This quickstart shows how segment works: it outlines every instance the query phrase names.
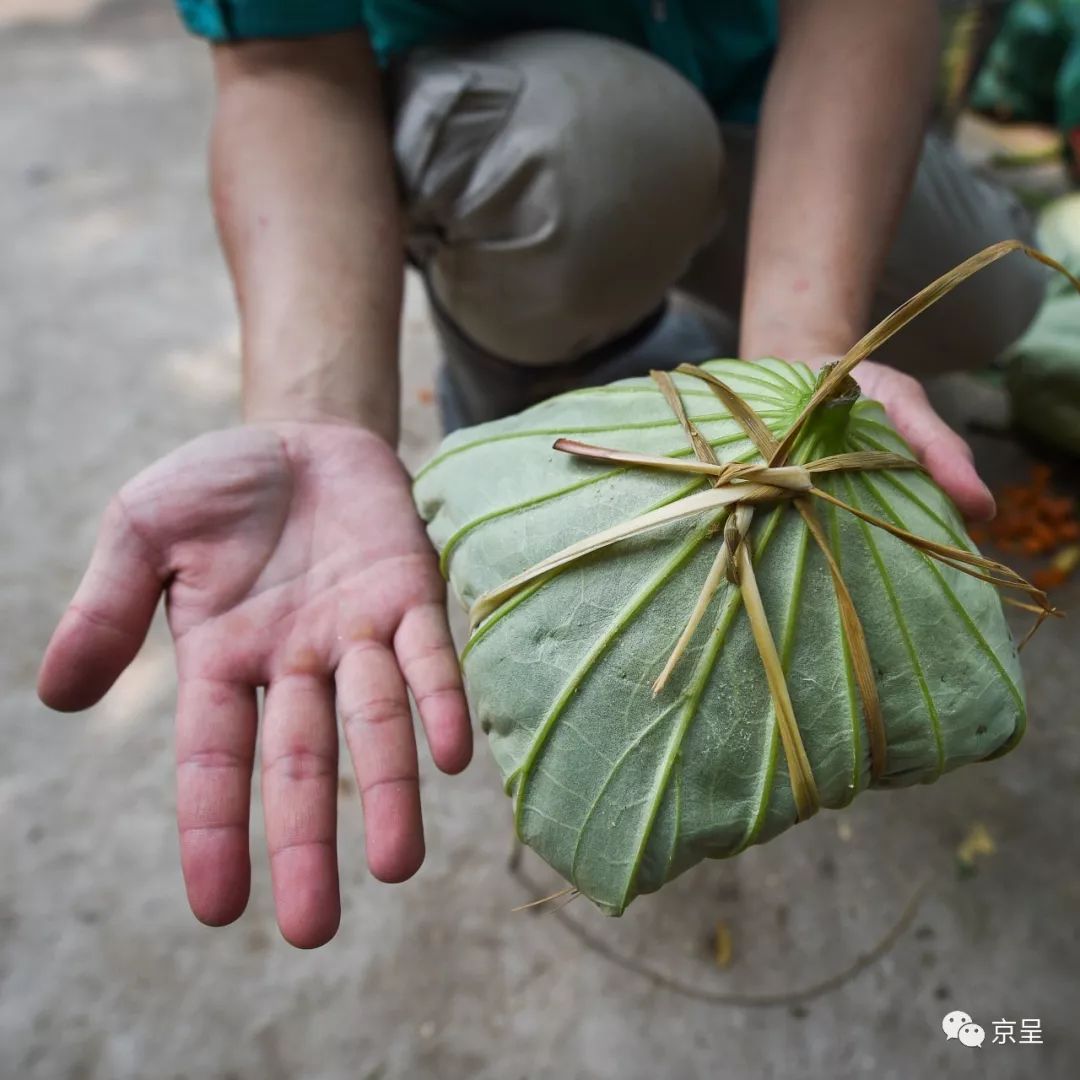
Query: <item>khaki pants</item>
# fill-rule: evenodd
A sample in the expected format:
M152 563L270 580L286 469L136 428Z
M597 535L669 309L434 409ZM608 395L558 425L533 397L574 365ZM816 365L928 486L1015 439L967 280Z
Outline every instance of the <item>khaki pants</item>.
M544 31L413 53L391 77L395 154L408 213L410 258L425 275L466 423L501 415L568 386L632 374L618 360L675 287L733 317L737 315L743 274L754 145L754 130L720 125L697 90L664 62L617 40L578 33ZM876 295L875 316L883 315L942 272L991 242L1030 235L1029 216L1009 192L972 172L944 140L930 134ZM1044 272L1016 256L971 279L894 339L879 358L919 374L981 365L994 357L1026 328L1043 295Z

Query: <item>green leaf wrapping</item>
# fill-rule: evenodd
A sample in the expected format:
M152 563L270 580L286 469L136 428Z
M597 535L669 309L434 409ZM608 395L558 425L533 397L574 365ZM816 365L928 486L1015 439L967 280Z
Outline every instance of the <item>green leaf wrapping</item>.
M707 857L725 857L772 838L797 821L768 685L736 587L724 584L664 690L650 690L686 623L722 537L715 511L617 544L524 589L477 626L461 658L470 700L513 797L516 828L522 840L610 915ZM815 507L863 622L885 718L889 748L883 777L871 784L868 741L829 569L800 515L790 503L758 507L750 534L756 575L823 806L842 808L866 787L930 782L949 769L1006 752L1024 733L1025 709L1017 655L995 587L930 559L883 531L817 499ZM555 438L568 435L609 448L692 457L685 433L652 380L637 378L562 395L509 418L453 433L417 477L414 495L456 594L465 604L569 544L689 493L708 483L704 478L584 461L550 448ZM950 500L922 472L906 471L820 475L817 485L858 508L931 539L975 551ZM702 365L744 397L778 437L787 430L810 395L816 377L802 364L721 360ZM875 401L820 408L805 427L790 458L796 463L851 450L886 450L912 456ZM687 410L722 461L761 460L736 421L702 382L677 374L675 381Z

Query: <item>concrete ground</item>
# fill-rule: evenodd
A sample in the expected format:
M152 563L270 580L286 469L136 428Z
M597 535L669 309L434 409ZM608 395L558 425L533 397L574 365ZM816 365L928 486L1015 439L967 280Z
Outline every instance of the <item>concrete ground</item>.
M0 655L0 1078L165 1078L564 1078L963 1077L1075 1077L1080 1054L1077 1006L1080 800L1075 671L1080 619L1047 626L1026 654L1032 730L1017 753L925 789L865 797L843 816L829 813L734 861L703 866L612 922L578 900L560 913L512 913L510 908L560 884L528 856L532 887L507 872L511 816L484 746L463 778L424 774L429 860L411 883L387 888L365 873L356 792L342 779L343 928L331 946L307 954L291 950L275 932L265 861L256 859L252 904L236 926L214 931L195 924L183 900L174 827L170 724L174 683L169 642L159 623L138 660L102 705L79 717L48 714L32 692L38 654L81 571L106 497L135 470L195 434L235 422L237 389L235 320L204 197L203 145L210 109L206 52L183 35L166 4L129 0L88 11L88 0L6 0L0 8L0 461L3 645ZM405 458L417 464L438 438L430 394L435 350L418 295L411 293L406 313ZM969 1047L946 1041L939 1022L950 1010L964 1009L988 1030L1000 1018L1039 1018L1045 1044ZM791 994L842 972L889 934L921 880L928 882L915 911L874 962L828 991L771 1005L722 1004L702 994ZM996 483L1024 470L1025 452L993 434L976 438L981 464ZM963 873L955 852L975 828L979 854ZM716 925L730 933L731 964L715 963ZM1063 607L1080 606L1076 582L1059 597ZM677 988L626 963L681 980ZM946 395L971 406L970 387Z

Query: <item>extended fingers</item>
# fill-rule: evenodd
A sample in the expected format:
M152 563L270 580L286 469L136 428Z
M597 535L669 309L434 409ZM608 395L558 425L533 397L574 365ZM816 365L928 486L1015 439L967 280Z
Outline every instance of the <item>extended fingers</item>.
M364 814L367 862L374 877L392 883L410 877L423 862L424 850L416 747L405 684L393 653L374 642L355 647L344 655L335 674L339 712L361 795Z
M250 884L248 833L251 773L255 747L257 714L255 691L250 686L203 679L182 679L179 686L176 731L177 781L177 820L179 829L181 864L190 905L197 918L210 925L224 925L237 919L246 905Z
M394 648L403 673L417 705L434 761L443 772L456 773L465 768L471 758L472 737L467 706L458 662L446 619L445 607L440 603L428 603L410 609L403 618L394 639Z
M279 926L285 939L302 949L319 946L334 937L340 918L336 833L338 737L334 718L332 689L329 682L313 675L296 674L277 679L267 688L263 718L262 763L262 789L272 881Z
M906 440L940 486L949 494L965 517L971 520L987 520L993 517L996 507L991 492L979 477L974 465L972 452L966 441L944 422L931 405L924 391L917 381L897 374L895 387L884 400L888 414L897 430Z
M135 656L143 642L164 584L158 568L152 562L144 542L132 526L118 498L107 508L90 563L76 593L53 634L42 663L37 687L43 703L65 712L86 708L100 699Z

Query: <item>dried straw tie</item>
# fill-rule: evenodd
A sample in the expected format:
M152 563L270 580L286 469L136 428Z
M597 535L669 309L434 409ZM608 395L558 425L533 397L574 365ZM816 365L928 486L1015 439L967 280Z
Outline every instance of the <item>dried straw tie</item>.
M812 816L820 807L819 795L794 713L781 662L759 592L747 537L756 505L792 502L827 561L838 602L842 629L862 703L869 738L872 777L879 778L885 771L887 743L884 721L863 627L838 565L815 514L811 498L820 498L895 536L927 556L995 586L1024 593L1030 601L1005 600L1039 615L1024 644L1046 616L1059 614L1042 591L1005 565L961 548L928 540L846 503L813 484L815 474L886 469L922 469L918 463L897 453L861 451L839 454L796 465L786 463L800 433L811 416L826 403L855 398L859 389L849 377L853 368L911 320L967 278L1008 253L1018 250L1066 275L1080 292L1080 282L1056 261L1018 241L1004 241L983 250L929 285L884 319L835 364L827 367L802 411L782 438L776 438L749 404L722 381L700 368L683 363L675 371L703 380L721 400L760 452L762 464L722 463L688 414L669 373L655 371L651 373L690 441L697 460L684 460L597 447L569 439L557 439L553 448L588 459L631 466L700 475L713 481L709 490L692 494L574 543L479 597L469 612L473 628L526 586L620 541L683 518L720 510L724 538L686 625L652 690L659 694L686 649L723 580L738 587L770 689L799 821Z

